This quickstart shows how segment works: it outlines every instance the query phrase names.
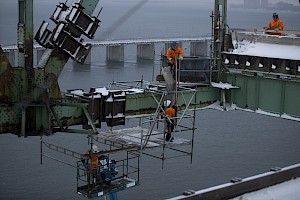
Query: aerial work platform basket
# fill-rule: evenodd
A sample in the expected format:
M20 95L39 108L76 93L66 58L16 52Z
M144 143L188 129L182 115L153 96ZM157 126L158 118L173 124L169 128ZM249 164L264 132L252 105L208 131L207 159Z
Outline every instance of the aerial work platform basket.
M93 171L85 166L83 160L77 162L77 193L84 196L88 198L92 198L104 196L108 196L117 192L139 185L139 154L132 152L127 152L127 158L118 160L110 160L109 156L99 155L100 163L101 163L97 171Z

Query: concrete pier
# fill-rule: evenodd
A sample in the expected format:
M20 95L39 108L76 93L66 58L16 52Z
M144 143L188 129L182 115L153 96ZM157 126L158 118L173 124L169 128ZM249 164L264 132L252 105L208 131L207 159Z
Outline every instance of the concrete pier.
M92 49L87 56L84 62L84 64L88 64L88 65L92 64Z
M106 59L110 61L124 61L124 45L122 44L118 45L112 46L107 46L106 49Z
M155 51L154 43L151 43L147 44L138 44L137 47L137 58L148 59L154 59L155 55L154 51Z

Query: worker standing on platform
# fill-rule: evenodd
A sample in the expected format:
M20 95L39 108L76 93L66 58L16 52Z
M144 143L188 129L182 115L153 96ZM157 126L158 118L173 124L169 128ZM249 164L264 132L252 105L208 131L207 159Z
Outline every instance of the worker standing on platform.
M169 47L166 53L167 58L168 66L170 66L172 72L174 77L176 77L175 76L176 67L175 69L176 64L178 66L176 62L183 59L184 55L182 48L179 47L177 43L178 42L172 42L170 48Z
M98 174L99 168L99 159L97 155L95 155L93 154L99 153L98 147L95 145L93 145L92 148L92 153L90 158L88 162L89 169L91 173L92 182L95 186L97 183Z
M279 17L277 13L273 13L273 18L269 23L266 28L268 30L282 31L284 28L284 23Z
M164 106L166 110L165 112L166 116L166 131L165 129L166 135L166 141L168 141L172 142L173 140L172 133L174 130L175 125L175 121L174 117L176 116L176 107L171 105L171 101L170 100L166 100L164 103Z

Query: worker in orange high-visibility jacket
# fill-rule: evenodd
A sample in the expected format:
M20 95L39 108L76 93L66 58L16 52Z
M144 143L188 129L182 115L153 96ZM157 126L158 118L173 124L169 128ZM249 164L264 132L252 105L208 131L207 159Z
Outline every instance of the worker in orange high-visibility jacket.
M170 48L169 47L166 53L167 59L168 59L168 63L174 65L176 60L177 59L178 59L182 60L184 56L184 54L182 48L179 47L176 42L172 42Z
M284 23L279 17L277 13L273 13L273 18L269 23L266 28L267 30L271 30L280 31L284 30ZM272 33L274 32L269 32ZM277 35L279 34L274 34Z
M170 48L168 48L166 54L168 66L170 67L174 77L175 77L175 66L177 61L179 60L183 60L184 54L182 48L180 48L177 44L177 42L172 42Z
M99 159L97 155L94 155L94 154L99 152L98 147L95 145L93 145L92 149L92 153L91 157L88 162L90 171L92 175L92 182L93 184L97 184L97 179L99 168Z
M166 100L164 103L165 108L166 106L166 110L165 112L167 117L166 120L167 129L166 130L166 141L168 141L172 142L173 140L172 133L174 129L175 123L175 121L174 116L175 118L176 114L175 106L171 106L171 102L170 100Z

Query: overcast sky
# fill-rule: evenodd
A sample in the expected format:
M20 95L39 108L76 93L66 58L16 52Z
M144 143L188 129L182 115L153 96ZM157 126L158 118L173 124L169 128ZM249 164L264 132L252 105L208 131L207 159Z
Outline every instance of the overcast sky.
M291 3L295 5L298 5L296 4L300 5L299 2L299 0L269 0L269 3L275 3L280 2ZM240 2L241 3L245 1L243 0L228 0L228 3Z
M148 0L153 2L157 1L158 2L172 2L172 4L175 3L183 3L194 2L198 2L199 4L208 3L206 4L211 4L215 1L213 0L184 0L186 1L178 0ZM295 5L299 5L300 6L299 0L269 0L270 3L275 3L280 2L291 3ZM242 3L245 1L243 0L227 0L228 4L237 3ZM109 2L128 1L142 1L140 0L109 0ZM12 2L12 0L1 0L1 3ZM65 2L65 0L50 0L53 2ZM33 0L35 3L35 1L44 2L49 2L49 0ZM102 0L100 1L107 2L108 2L108 0ZM72 0L68 0L68 2L72 2ZM18 1L13 1L16 2Z
M274 4L280 2L290 3L296 5L300 5L299 0L269 0L269 4L270 3ZM243 0L228 0L228 2L227 0L228 4L232 4L232 3L236 4L237 3L242 3L245 1ZM202 2L210 3L215 1L212 0L194 0L197 1L200 3L204 3ZM174 0L173 2L177 2L177 1L178 0ZM183 1L178 1L178 2L182 2ZM149 0L152 1L154 0ZM163 1L165 0L160 0Z

